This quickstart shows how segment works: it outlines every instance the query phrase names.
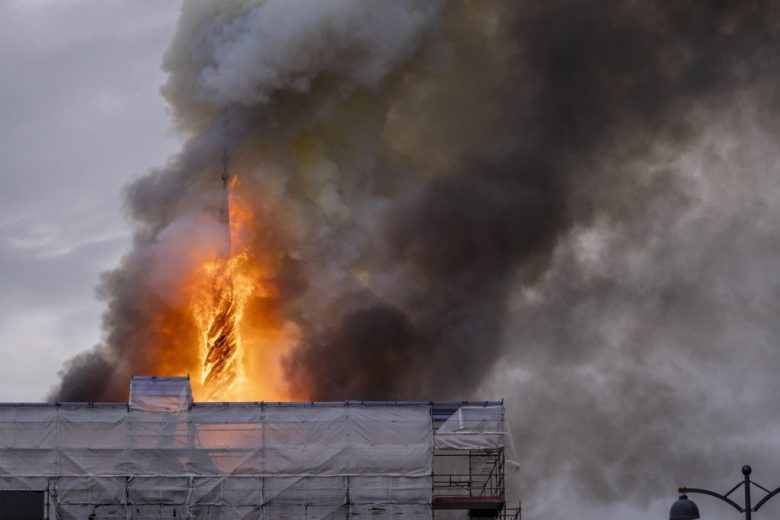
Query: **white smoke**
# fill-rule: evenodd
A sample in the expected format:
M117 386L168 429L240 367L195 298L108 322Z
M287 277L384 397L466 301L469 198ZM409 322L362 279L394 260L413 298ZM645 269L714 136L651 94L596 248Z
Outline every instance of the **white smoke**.
M182 95L192 104L207 104L219 110L237 104L248 106L268 103L275 94L284 91L308 93L319 79L335 84L333 94L344 97L359 87L375 87L393 70L412 56L424 35L439 21L444 4L444 0L381 0L369 2L358 0L311 1L307 0L270 0L238 1L217 2L185 2L176 36L164 61L164 68L172 74L163 90L170 99Z

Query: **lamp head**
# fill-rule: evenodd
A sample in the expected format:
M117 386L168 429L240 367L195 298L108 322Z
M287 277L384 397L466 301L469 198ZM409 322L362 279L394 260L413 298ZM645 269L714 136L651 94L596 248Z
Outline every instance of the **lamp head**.
M669 518L671 520L692 520L699 519L700 517L697 505L684 494L681 494L678 500L671 506Z

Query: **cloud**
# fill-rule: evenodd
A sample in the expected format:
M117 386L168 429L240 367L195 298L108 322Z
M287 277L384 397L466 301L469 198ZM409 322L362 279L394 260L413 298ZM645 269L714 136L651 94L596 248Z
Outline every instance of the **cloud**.
M3 358L1 400L42 400L65 359L99 339L100 303L95 300L94 289L99 273L115 263L128 243L129 233L120 213L119 190L127 180L166 156L175 144L157 89L163 78L158 64L178 12L176 3L120 2L109 4L90 2L5 2L0 7L0 64L5 72L0 80L4 119L0 122L2 183L0 198L0 348Z

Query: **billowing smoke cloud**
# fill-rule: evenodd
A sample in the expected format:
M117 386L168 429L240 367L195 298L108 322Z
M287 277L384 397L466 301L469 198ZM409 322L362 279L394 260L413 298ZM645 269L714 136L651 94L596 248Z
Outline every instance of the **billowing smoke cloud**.
M753 454L745 428L712 398L736 407L753 399L771 412L777 401L723 367L776 374L775 274L777 269L776 153L780 35L777 8L770 2L497 2L248 0L186 3L164 65L170 77L163 89L179 128L190 140L169 165L130 184L125 202L136 225L135 244L118 269L107 275L99 290L108 303L104 345L69 362L54 397L65 400L123 399L127 375L195 365L197 355L180 345L195 341L191 320L177 309L175 283L193 260L182 253L214 233L207 209L216 201L218 161L226 135L245 192L262 224L250 239L278 292L260 302L296 331L297 344L274 369L294 397L305 399L474 398L489 392L505 393L516 420L514 428L523 464L535 477L527 493L536 493L553 479L571 483L595 501L630 496L655 497L674 487L676 478L700 477L741 465L735 461ZM734 457L711 457L724 438L734 446ZM148 326L162 314L172 318L163 329Z

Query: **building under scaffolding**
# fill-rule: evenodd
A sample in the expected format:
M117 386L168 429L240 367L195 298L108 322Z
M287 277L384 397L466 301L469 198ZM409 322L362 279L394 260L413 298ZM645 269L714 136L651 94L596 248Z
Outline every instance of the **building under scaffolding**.
M393 519L519 518L519 511L507 509L507 492L516 466L504 420L503 402L413 402L193 403L188 378L136 377L131 382L130 403L0 404L0 518L51 519Z

